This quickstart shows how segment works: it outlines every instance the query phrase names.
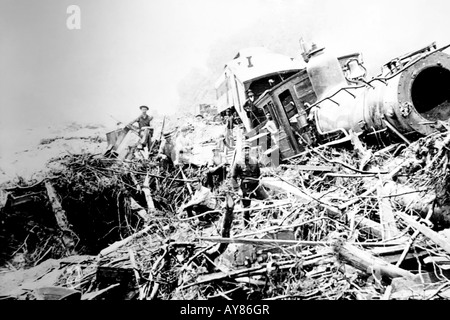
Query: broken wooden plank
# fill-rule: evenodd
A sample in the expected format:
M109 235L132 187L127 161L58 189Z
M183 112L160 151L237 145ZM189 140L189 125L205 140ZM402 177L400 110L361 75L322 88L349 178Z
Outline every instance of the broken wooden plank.
M360 160L359 170L363 170L365 166L370 160L372 156L372 152L365 147L362 143L357 134L351 129L349 131L350 140Z
M428 214L428 213L436 198L436 197L432 190L418 190L408 186L399 184L392 181L386 182L383 187L383 197L394 197L397 202L403 206L408 209L412 209L419 212L423 214Z
M425 258L424 259L424 263L427 264L435 264L439 266L439 268L443 269L444 270L449 270L450 268L450 259L449 259L446 257L436 257L430 256Z
M141 285L140 287L140 277L135 259L133 250L130 248L129 247L128 252L130 261L134 272L136 283L139 289L139 295L138 299L141 300L145 299L144 298L144 291L142 287Z
M149 219L147 212L143 207L138 204L134 198L130 197L129 196L130 204L130 208L134 211L135 211L137 215L147 222Z
M417 230L416 230L409 240L408 243L404 249L396 264L398 267L402 263L411 247L411 246L419 234L420 232ZM425 219L423 220L429 221L429 220L432 215L433 211L433 207L431 206L427 215Z
M130 173L130 176L134 184L134 187L139 191L141 191L141 187L137 179L136 180L136 176L132 173Z
M147 203L147 207L149 211L153 211L155 210L155 206L153 200L153 199L151 196L149 185L149 175L148 172L144 180L142 189L145 195L145 198Z
M65 213L59 200L55 190L53 186L50 182L46 181L45 185L47 192L53 211L55 215L56 221L61 230L70 230L68 221Z
M396 245L384 247L376 247L371 249L370 252L375 255L379 256L388 255L396 253L401 253L404 249L406 247L406 243L404 244Z
M354 204L358 202L363 198L371 194L375 191L376 191L378 186L376 185L375 185L356 197L340 205L338 209L343 210ZM395 176L405 167L409 166L409 165L414 161L410 159L404 161L383 178L387 180L391 179Z
M252 275L261 274L267 272L267 264L260 265L244 269L235 270L230 272L220 272L209 274L199 276L194 282L184 285L178 288L180 290L185 289L192 286L210 282L227 278L233 278L245 275ZM302 266L307 266L327 262L332 263L334 258L330 256L331 252L328 250L324 250L326 251L306 257L305 257L302 263ZM298 265L298 261L294 260L280 262L278 265L280 269L288 269Z
M334 246L334 249L339 259L344 261L348 263L354 267L365 272L374 273L378 273L383 276L386 276L390 278L403 277L409 279L414 279L414 274L406 270L400 268L372 255L371 253L365 250L360 249L353 245L348 243L338 244L339 245Z
M267 188L277 190L283 192L289 193L301 199L309 202L310 201L318 202L321 206L332 212L336 214L341 214L341 211L336 207L326 203L304 192L297 187L289 183L278 178L265 177L261 179L261 184Z
M58 226L64 233L63 237L63 241L66 247L71 248L75 247L75 242L72 236L73 232L67 218L65 211L62 207L57 195L56 191L53 186L50 182L46 181L45 184L49 200L51 204L56 220Z
M106 248L100 251L99 256L101 257L109 254L115 251L121 247L125 245L131 241L143 235L153 228L153 225L151 225L146 227L140 231L130 236L119 241L117 241L112 244Z
M120 283L115 283L117 284L113 284L103 289L92 292L87 293L82 296L81 299L82 300L92 300L97 297L110 290L120 285Z
M317 241L295 240L267 239L259 239L237 238L208 237L197 237L201 240L222 243L237 243L261 245L286 245L290 246L297 245L323 246L328 246L333 245L334 242L330 241ZM386 246L403 244L404 243L392 242L385 242L381 243L371 242L359 242L354 244L369 246Z
M193 195L193 191L191 186L188 182L186 185L191 196ZM184 180L187 180L187 178L182 168L183 167L180 167L180 171Z
M402 212L397 212L394 213L398 216L408 224L420 232L429 239L433 242L439 246L448 253L450 254L450 243L449 243L447 238L446 238L417 221L413 218L409 216Z
M275 145L273 146L262 153L266 156L267 156L272 153L278 150L279 150L279 146L277 145Z
M211 237L198 237L202 240L215 242L222 243L237 243L250 244L283 245L330 245L332 242L322 241L317 241L295 240L289 240L267 239L259 239L237 238L233 238Z
M295 203L287 199L285 200L275 200L271 201L271 204L264 205L260 206L260 205L252 206L249 208L253 211L258 210L263 210L270 209L278 207L287 206L291 206L295 204ZM239 213L244 212L248 210L247 208L242 208L244 209L238 209L234 210L234 213ZM256 200L252 200L252 204L253 202L258 203L263 201Z
M358 230L366 234L373 236L377 238L381 238L382 234L382 228L380 224L374 221L364 217L360 215L357 215L356 212L351 211L347 211L347 215L350 221L350 226L351 230L354 230L354 228L358 227Z
M290 168L295 170L308 171L331 172L336 171L337 171L337 166L331 165L285 165L283 164L279 166L283 168Z
M350 230L352 239L358 236L356 230L363 233L376 238L381 238L382 232L382 228L380 224L374 221L357 214L360 209L354 209L350 211L346 210L347 218L350 224Z
M249 143L250 143L258 139L266 136L270 134L269 133L268 131L264 132L263 132L251 137L247 138L245 141Z
M227 195L226 202L225 215L223 221L221 235L222 237L227 238L230 236L230 232L234 216L233 212L234 208L234 202L233 198L229 195ZM210 250L206 254L211 261L213 261L225 251L228 246L228 243L220 243L218 247Z
M380 221L382 229L382 240L388 240L394 238L398 236L400 232L397 228L391 204L389 199L384 197L385 193L383 188L381 184L378 184L377 191L378 200L379 204L379 209Z
M401 255L403 254L395 254L380 256L383 260L392 264L395 264L396 266L400 266L399 261L416 260L416 259L426 255L428 254L424 251L421 252L415 253L408 253L404 256Z

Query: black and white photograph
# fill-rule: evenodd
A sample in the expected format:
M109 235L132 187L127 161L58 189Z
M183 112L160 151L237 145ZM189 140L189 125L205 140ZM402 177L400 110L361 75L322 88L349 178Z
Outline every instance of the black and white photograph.
M0 0L0 300L133 301L152 300L143 306L148 312L154 303L163 303L167 316L199 318L244 316L275 317L284 309L300 310L304 300L386 300L450 300L450 1L444 0L85 0ZM291 301L285 308L274 301Z

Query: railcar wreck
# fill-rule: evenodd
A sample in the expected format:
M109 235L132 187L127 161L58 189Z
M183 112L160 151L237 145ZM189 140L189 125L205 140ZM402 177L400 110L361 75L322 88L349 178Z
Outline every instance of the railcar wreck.
M408 144L422 136L445 130L446 123L450 116L450 93L448 89L450 82L450 56L443 52L448 46L437 49L434 43L428 46L393 59L382 66L380 75L368 80L362 59L362 55L357 53L337 58L327 53L325 48L317 48L314 44L309 50L302 52L307 67L299 68L297 72L282 72L287 78L281 81L273 82L276 72L263 75L255 75L253 79L243 82L242 88L235 93L233 86L227 93L227 103L222 104L222 108L232 108L238 111L239 116L246 125L245 135L266 154L277 153L282 160L299 154L307 147L315 147L322 144L338 144L351 140L355 134L371 144L387 144L398 141L402 141ZM255 108L262 111L256 126L252 126L247 114L241 110L244 102L243 90L250 90L258 96L254 102ZM271 114L280 132L280 138L277 148L269 149L267 145L267 130L262 129L267 121L264 115ZM242 63L240 68L255 68L256 62L250 67ZM234 75L235 80L239 78L240 73L236 71ZM231 73L233 69L228 68L225 72ZM240 94L240 99L232 99Z

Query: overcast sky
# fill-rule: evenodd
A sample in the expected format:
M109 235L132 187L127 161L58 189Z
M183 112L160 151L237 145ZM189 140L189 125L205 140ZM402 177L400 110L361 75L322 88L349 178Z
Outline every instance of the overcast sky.
M450 43L450 0L411 1L393 0L360 1L301 0L100 0L0 0L0 125L18 127L45 125L67 121L100 122L111 115L126 122L138 115L138 106L145 104L161 113L173 113L179 104L177 85L194 68L208 68L212 62L224 65L240 47L261 45L292 56L298 54L300 36L313 40L340 54L361 51L370 70L375 70L386 60L437 41L438 47ZM69 30L66 25L68 5L79 5L81 12L81 30Z

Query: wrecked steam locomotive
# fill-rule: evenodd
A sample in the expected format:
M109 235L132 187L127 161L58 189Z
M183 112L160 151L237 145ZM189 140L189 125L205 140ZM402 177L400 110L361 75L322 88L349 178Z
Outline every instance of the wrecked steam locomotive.
M314 45L302 53L306 66L299 60L276 54L264 49L256 48L241 51L226 65L223 73L216 84L219 112L229 109L236 111L243 123L246 130L245 136L256 143L266 156L277 152L281 160L298 155L308 146L344 143L356 135L372 143L388 143L393 140L399 140L408 144L418 137L445 129L447 121L450 117L450 55L443 52L450 45L437 49L436 43L396 58L383 65L380 75L366 81L366 73L361 54L357 53L337 58L327 53L324 48L318 48ZM265 136L269 135L264 127L267 113L271 115L279 131L279 143L275 146L267 146ZM246 100L246 92L250 89L257 96L254 105L259 111L253 120L243 108Z

